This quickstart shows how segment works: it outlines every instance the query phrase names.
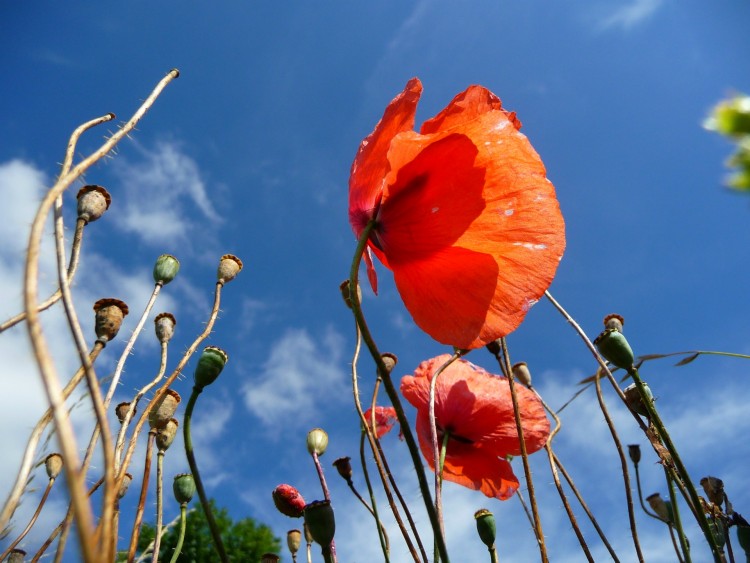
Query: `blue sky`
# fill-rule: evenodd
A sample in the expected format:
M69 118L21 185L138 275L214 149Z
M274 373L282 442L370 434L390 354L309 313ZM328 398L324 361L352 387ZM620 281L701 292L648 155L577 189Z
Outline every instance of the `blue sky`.
M19 310L23 250L36 203L57 172L69 134L79 123L111 111L126 120L169 68L182 71L115 155L88 171L86 182L105 185L114 198L108 215L89 227L75 297L83 312L99 297L120 297L131 306L131 318L100 360L100 376L113 368L149 294L153 261L161 253L174 253L183 263L179 277L165 289L154 312L169 310L179 318L170 364L198 333L209 309L216 262L224 252L241 256L247 267L226 289L220 319L210 341L231 355L225 374L200 398L195 448L211 494L236 517L251 516L268 523L280 537L299 524L274 512L269 492L282 481L296 485L309 501L321 496L304 444L306 431L319 425L329 431L331 443L325 456L339 522L337 541L341 561L372 561L379 549L374 529L329 464L341 455L356 457L359 432L350 392L349 369L354 343L351 318L341 302L338 285L347 275L355 243L347 218L347 177L356 149L409 78L419 76L425 89L416 120L421 124L471 83L486 85L520 116L525 132L544 161L566 221L567 249L550 290L593 338L607 312L621 313L636 354L701 349L750 353L747 341L748 200L721 187L730 144L700 126L711 106L734 91L750 91L749 6L738 0L701 1L643 0L558 2L422 1L260 3L256 2L3 3L0 42L0 196L2 316ZM745 467L748 459L747 366L740 360L702 358L687 367L673 368L668 360L648 364L643 371L695 479L710 474L723 478L738 511L750 513ZM633 560L614 449L590 391L568 408L558 449L625 561ZM536 385L551 405L560 406L594 368L590 355L552 306L543 300L508 339L513 360L530 364ZM14 359L0 367L4 455L0 465L0 483L9 483L27 433L45 406L22 327L1 335L0 348ZM486 506L499 520L498 553L506 562L534 559L533 539L516 500L501 503L448 484L448 546L458 561L481 560L485 549L474 535L473 511ZM378 298L366 291L364 308L381 348L399 355L398 374L408 374L420 361L446 351L414 326L384 268ZM534 458L547 538L555 561L580 561L577 543L563 517L542 453ZM158 367L158 349L148 326L130 361L116 399L125 401ZM659 466L610 392L609 399L625 443L643 444L645 491L665 493ZM427 525L403 444L386 437L386 449L424 529ZM674 560L665 530L641 514L638 519L648 561ZM71 373L76 364L61 320L52 313L46 319L60 373ZM87 133L78 146L82 155L96 147L108 130L106 125ZM43 520L52 525L64 509L59 490ZM709 560L695 527L689 529L697 561ZM187 470L177 449L168 456L169 475ZM67 225L73 225L76 188L65 196ZM493 370L492 358L480 349L469 359ZM360 366L364 388L371 385L372 366L365 358ZM31 552L46 534L42 525L26 542ZM18 512L23 523L35 504L30 498ZM83 433L88 414L77 408L76 423ZM191 385L188 376L176 386L186 399ZM395 560L404 560L404 545L394 540ZM593 532L585 531L596 553L603 553Z

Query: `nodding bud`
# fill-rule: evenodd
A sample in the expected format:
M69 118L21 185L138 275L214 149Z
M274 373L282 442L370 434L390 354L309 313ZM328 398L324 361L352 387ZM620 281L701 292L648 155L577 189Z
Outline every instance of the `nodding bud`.
M173 486L173 491L175 498L180 505L187 504L191 501L196 490L196 486L192 474L185 473L187 474L179 474L174 477Z
M126 416L131 404L130 402L120 402L115 408L115 412L118 419L121 424L124 423ZM133 410L133 416L137 412L137 408Z
M21 549L14 548L9 554L6 560L9 563L24 563L27 552Z
M333 466L335 466L340 476L346 480L348 484L351 480L353 473L350 460L350 457L342 457L337 459L333 462Z
M518 362L512 366L512 372L514 377L524 385L527 387L531 387L532 377L529 369L526 362Z
M604 330L593 342L603 357L612 364L619 368L629 370L633 367L634 357L632 350L625 337L621 332L615 329L610 328Z
M117 495L117 498L120 499L125 495L132 481L133 477L131 473L125 473L122 480L120 488Z
M262 554L261 559L261 563L277 563L281 561L281 557L276 554L272 553L268 552L270 553L266 553Z
M179 426L178 420L174 418L171 418L164 427L158 430L155 439L158 450L164 452L169 448L174 440Z
M496 525L494 515L488 509L479 509L474 515L478 534L482 542L490 549L494 546L496 535Z
M393 370L397 364L398 360L397 356L395 354L386 352L381 355L381 359L386 369L389 375Z
M298 552L301 546L302 534L299 529L292 529L287 532L287 545L290 552L294 555Z
M207 346L203 351L196 366L194 374L194 381L196 386L200 389L213 383L219 376L228 360L228 355L222 349L212 346Z
M169 283L175 278L179 271L180 263L178 259L172 255L168 254L162 254L157 259L153 271L153 278L155 283L163 285Z
M643 398L640 393L636 385L637 384L632 384L623 390L627 406L634 412L645 417L649 417L648 411ZM647 383L642 383L646 393L646 399L652 403L655 401Z
M655 493L646 498L646 500L657 515L661 519L665 522L669 523L673 522L673 518L671 505L670 501L666 501L661 497L660 493Z
M612 313L606 316L603 321L605 329L613 329L621 332L623 331L624 319L621 315Z
M320 428L316 428L307 433L307 447L308 451L312 456L313 452L319 456L324 454L328 445L328 436L326 432Z
M628 446L628 450L629 456L632 462L636 465L640 462L641 458L641 452L639 444L632 444Z
M97 340L105 344L115 338L120 328L124 318L129 312L128 307L123 301L112 298L104 298L99 300L94 304L93 308L95 312L95 331Z
M345 303L348 308L352 309L352 302L351 298L350 281L346 280L340 284L340 290ZM357 300L360 304L362 300L362 293L361 288L358 283L357 288Z
M223 284L230 281L235 278L238 273L243 269L243 263L239 258L231 254L222 255L217 273L217 278L219 283Z
M171 389L167 389L165 394L155 403L149 412L148 418L150 427L154 429L159 429L164 428L173 417L181 400L180 394Z
M111 197L107 190L101 186L95 185L88 185L81 188L77 194L77 207L78 219L81 219L88 223L95 221L103 215L109 207L111 203Z
M724 485L722 480L718 478L710 476L708 476L701 479L700 483L710 501L719 507L724 501Z
M296 488L287 484L281 484L272 491L272 498L277 509L283 514L290 517L297 518L302 516L306 504L304 499Z
M304 520L314 541L323 547L329 546L334 539L335 531L335 521L334 512L332 507L330 501L325 500L323 501L315 501L305 506L304 511Z
M63 458L61 454L57 453L53 453L48 455L45 459L45 468L49 479L51 480L55 479L60 473L63 467Z
M156 316L154 320L155 326L155 332L158 340L162 343L166 343L172 338L176 324L176 319L170 312L163 312Z

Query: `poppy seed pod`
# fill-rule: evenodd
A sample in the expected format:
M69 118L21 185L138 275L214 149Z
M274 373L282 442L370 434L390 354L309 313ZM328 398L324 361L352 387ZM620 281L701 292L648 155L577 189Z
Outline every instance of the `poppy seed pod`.
M329 546L334 539L335 531L335 523L334 512L330 502L325 500L323 501L314 501L304 507L304 520L314 541L323 547Z
M130 402L120 402L115 408L115 412L118 419L121 424L125 421L126 416L131 404ZM133 416L137 412L137 408L133 412Z
M381 359L388 373L390 374L397 364L398 360L397 356L392 353L384 353L381 355Z
M615 329L610 328L603 331L593 342L603 357L612 364L619 368L629 370L633 367L634 357L632 350L625 337L622 333Z
M724 485L722 480L712 476L708 476L701 479L700 483L710 501L719 507L724 501Z
M306 504L304 499L296 488L287 484L281 484L272 491L272 498L277 509L283 514L290 517L297 518L302 516Z
M632 462L636 465L640 462L641 458L641 452L639 444L632 444L628 446L628 450L629 456Z
M8 556L7 563L24 563L27 552L21 549L13 549Z
M176 324L176 319L171 313L163 312L156 316L154 320L157 339L162 343L166 343L172 338Z
M531 387L531 380L532 382L531 374L526 362L518 362L512 366L512 372L514 377L524 385L527 387Z
M212 346L207 346L203 351L196 366L194 374L194 380L196 387L201 389L213 383L221 373L228 360L228 355L222 349Z
M95 331L97 340L105 344L113 339L118 333L124 318L129 312L128 307L123 301L112 298L104 298L99 300L94 304L93 308L95 312Z
M299 551L301 545L302 535L301 531L298 529L292 529L287 532L287 545L290 552L294 555Z
M231 254L222 255L217 273L218 282L222 284L230 281L235 278L238 273L243 269L243 263L239 258Z
M621 332L623 331L624 319L621 315L615 314L609 314L604 318L603 322L606 329L613 329Z
M119 499L123 498L127 491L132 481L133 477L131 473L125 473L122 480L120 488L118 492L117 498Z
M661 497L660 493L655 493L646 498L646 500L654 511L663 521L668 523L673 522L673 517L671 505L670 501L666 501Z
M328 445L328 436L326 432L320 428L316 428L307 433L307 447L308 451L311 455L314 453L320 456L324 454Z
M111 197L107 190L101 186L95 185L88 185L81 188L77 194L77 207L78 219L83 219L87 224L100 218L109 207L111 203Z
M494 515L488 509L479 509L474 515L478 534L481 540L488 548L492 548L495 542L496 534L496 525Z
M53 453L48 455L45 459L45 468L49 479L52 480L56 478L62 470L63 466L63 457L58 453Z
M149 412L149 424L151 428L160 429L165 427L174 415L181 400L180 394L171 389L167 389L166 393L155 403Z
M346 480L348 484L351 480L353 473L350 460L350 457L342 457L337 459L333 463L333 465L337 470L340 476Z
M352 307L350 284L349 280L346 280L340 284L340 290L345 303L347 307L351 309ZM362 293L361 288L358 283L357 288L357 299L360 304L362 301Z
M155 283L163 285L169 283L175 278L179 271L180 263L178 259L172 255L168 254L162 254L157 259L153 271L153 278Z
M158 430L155 439L159 451L166 451L171 445L176 435L179 424L178 420L174 418L171 418L164 427Z
M185 473L187 474L179 474L174 477L173 486L173 491L175 498L180 505L187 504L191 501L196 490L195 482L192 474Z
M264 553L261 557L261 563L277 563L281 561L281 557L276 554L272 553Z
M648 418L649 414L642 397L635 383L626 387L623 391L627 405L633 412ZM643 386L646 392L647 397L650 402L653 403L654 399L649 387L647 383L643 383Z

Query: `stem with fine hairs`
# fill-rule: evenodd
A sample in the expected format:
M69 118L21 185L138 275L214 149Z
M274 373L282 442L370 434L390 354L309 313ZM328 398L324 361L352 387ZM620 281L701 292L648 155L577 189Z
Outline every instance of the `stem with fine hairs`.
M19 544L28 533L36 522L41 511L48 497L55 480L54 478L50 478L44 493L32 517L27 525L21 533L7 548L0 556L0 561L5 561L6 556Z
M148 433L148 437L140 495L132 528L128 553L127 558L128 563L132 563L135 557L138 539L140 532L150 478L152 455L155 437L156 435L156 430L152 428Z

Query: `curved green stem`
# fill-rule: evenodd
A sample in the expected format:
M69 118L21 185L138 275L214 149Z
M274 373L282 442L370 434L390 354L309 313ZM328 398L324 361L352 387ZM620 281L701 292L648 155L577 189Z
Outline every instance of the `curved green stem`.
M669 492L673 518L673 526L678 536L680 544L684 557L684 563L691 563L691 560L689 548L684 532L681 521L675 488L674 481L670 475L669 471L665 466L664 470ZM683 562L683 560L678 551L677 555L679 560ZM672 527L670 526L670 532Z
M176 563L181 552L184 540L186 527L186 503L182 503L180 506L180 529L177 544L175 550L171 559L169 563Z
M420 490L439 550L441 558L445 563L449 563L447 549L437 516L417 444L392 379L366 323L357 294L358 276L362 255L365 250L368 238L375 226L375 222L371 221L362 232L356 248L350 271L349 287L352 309L357 323L360 328L363 339L382 377L386 392L395 410L416 472Z
M183 432L186 455L195 483L197 492L208 523L212 538L222 563L230 563L221 537L220 532L204 489L196 461L194 455L190 429L193 410L198 397L202 391L202 387L194 386L185 411L184 420Z

